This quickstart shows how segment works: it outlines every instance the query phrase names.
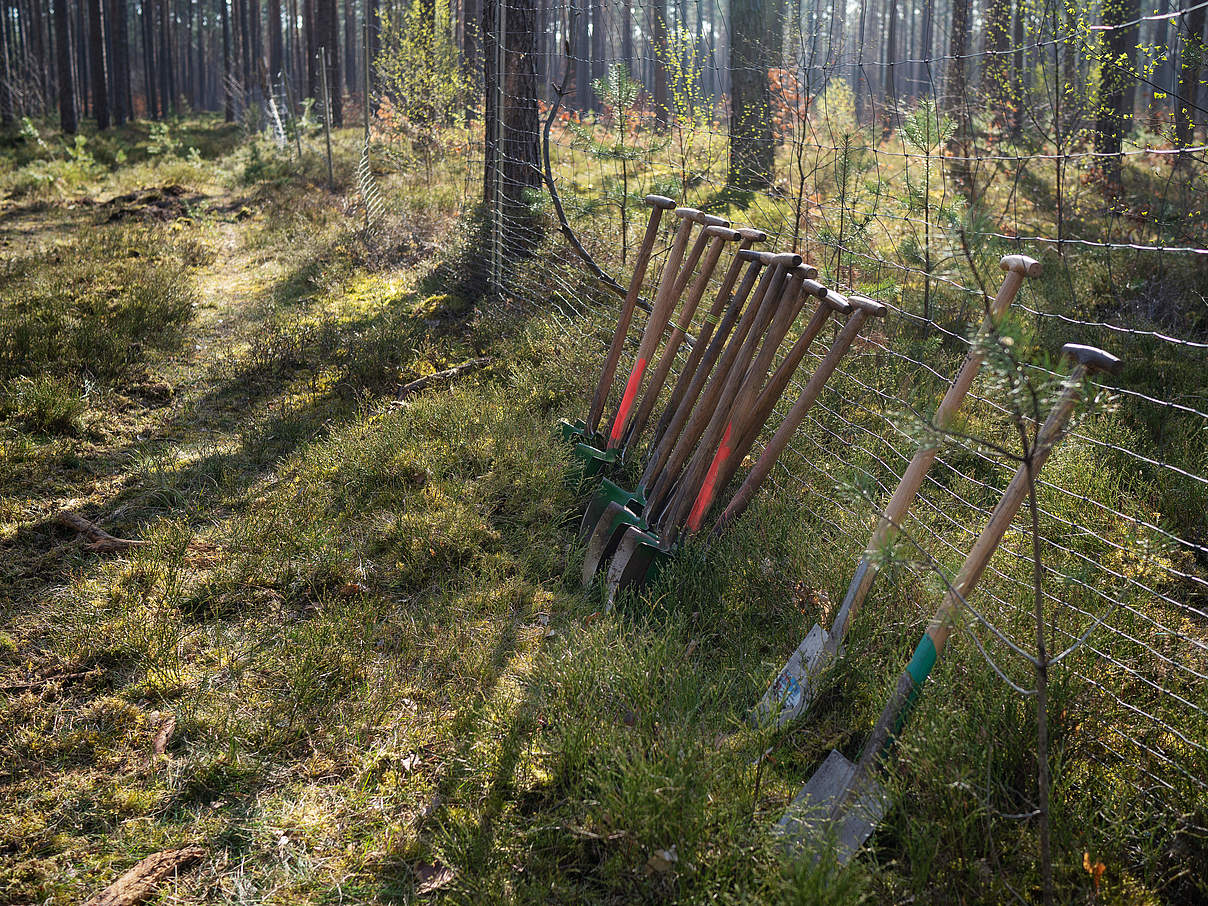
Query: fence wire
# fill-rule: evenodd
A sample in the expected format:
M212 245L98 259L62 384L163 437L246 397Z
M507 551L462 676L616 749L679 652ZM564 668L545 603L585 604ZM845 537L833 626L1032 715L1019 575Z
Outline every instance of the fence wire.
M536 125L534 134L485 135L481 105L472 100L465 127L466 201L500 226L503 260L513 262L496 287L507 302L554 316L568 337L606 347L617 302L550 226L548 199L535 174L502 167L541 216L519 217L491 192L489 171L509 142L532 141L550 116L550 170L571 227L590 255L625 284L646 216L641 196L654 191L768 231L767 249L793 250L818 267L825 285L874 297L891 309L848 355L775 470L769 496L797 508L854 565L878 513L917 448L916 414L931 412L954 375L999 276L998 257L1017 252L1043 261L1044 276L1024 282L1009 330L1037 381L1058 375L1055 354L1066 341L1098 345L1126 360L1122 375L1090 382L1113 401L1076 425L1039 477L1043 583L1050 641L1079 690L1071 704L1086 788L1132 786L1184 822L1208 824L1208 297L1208 92L1203 91L1204 2L1171 11L1071 8L1052 2L809 2L768 9L744 0L661 3L525 4L512 0L500 17L487 2L481 22L454 26L472 89L486 76L487 107ZM904 528L951 577L1017 467L982 444L956 437L947 439ZM967 635L1003 681L1025 694L1034 683L1033 667L1020 653L1034 649L1031 542L1024 507L973 597ZM489 52L499 21L537 24L516 50L532 68L535 99L491 81ZM964 405L970 433L1009 444L1009 413L980 379ZM752 136L734 138L739 98L757 114ZM645 282L650 294L670 243L665 229ZM636 83L636 97L615 91L618 62Z

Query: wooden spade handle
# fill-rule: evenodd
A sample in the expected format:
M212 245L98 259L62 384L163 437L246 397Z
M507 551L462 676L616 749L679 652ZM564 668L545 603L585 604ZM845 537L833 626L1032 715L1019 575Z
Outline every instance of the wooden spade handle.
M767 445L718 521L715 532L731 522L745 510L756 491L762 486L773 466L816 401L827 381L835 371L867 319L874 316L883 316L886 307L882 304L862 296L851 296L848 300L853 309L844 327L808 381L797 400Z
M732 293L745 260L736 254L731 260L711 307L705 316L699 333L686 362L678 377L667 405L656 427L652 443L654 448L659 446L665 433L675 416L705 357L707 350L712 348L711 340L719 318L732 300ZM739 251L747 249L754 243L767 238L764 232L748 228L736 230L740 241ZM710 368L714 360L709 360Z
M865 782L909 715L927 677L945 648L956 618L971 594L1028 493L1029 465L1023 462L1004 492L985 527L979 535L931 621L904 672L900 675L893 694L875 725L862 752L848 789L831 812L837 812L855 797L854 789ZM1036 438L1031 466L1032 480L1038 475L1053 448L1060 441L1080 395L1082 382L1089 372L1101 370L1117 373L1121 366L1119 359L1097 348L1068 344L1062 351L1077 362L1063 389Z
M664 465L659 467L649 498L651 514L665 503L700 437L708 428L720 401L730 385L732 372L745 368L755 349L751 334L757 336L764 330L779 297L785 278L785 266L775 263L775 256L757 252L751 258L750 276L757 267L766 267L753 297L743 313L695 407L684 429L671 450Z
M639 348L620 402L612 420L609 431L608 446L613 448L619 442L627 423L648 362L666 326L675 298L672 291L678 279L680 268L695 220L693 215L700 215L698 210L687 208L676 208L675 213L682 218L662 273L657 294L639 344Z
M743 427L753 408L784 337L800 309L804 297L801 288L807 269L794 269L785 285L777 310L762 339L759 351L744 373L733 375L725 405L719 406L678 492L676 501L663 516L667 542L672 540L680 525L687 521L690 530L695 531L718 489L717 480L734 447L740 440Z
M758 304L758 295L750 306L744 307L764 264L758 259L748 261L739 254L735 256L732 269L748 264L739 289L727 301L724 317L708 342L708 349L702 340L694 347L693 354L704 352L699 362L689 362L680 378L691 377L674 410L670 408L664 417L668 424L659 426L658 434L661 441L648 462L640 484L643 489L650 489L668 462L668 458L677 450L682 431L690 416L704 408L704 402L696 408L697 401L725 349L736 324L741 332L744 321ZM718 367L721 372L727 367L724 361Z
M632 276L600 378L590 404L586 424L586 431L589 436L597 431L609 391L612 385L629 328L656 239L663 211L674 207L674 201L663 196L649 195L645 199L651 210Z
M750 451L813 341L824 326L829 315L833 313L847 315L854 308L844 297L811 280L807 280L803 282L803 291L821 300L812 318L777 368L758 398L753 416L745 423L739 443L735 447L718 480L717 497L721 496Z
M681 345L722 253L726 242L738 240L741 236L735 231L721 227L709 227L700 234L711 241L703 264L681 308L676 324L666 342L642 403L632 421L630 430L626 436L626 446L639 439L662 390Z
M875 551L882 547L894 536L909 510L939 452L938 447L926 446L919 448L912 458L875 529L866 551ZM1026 276L1037 276L1042 268L1038 261L1022 255L1010 255L1001 259L1000 266L1006 274L997 294L990 303L980 329L983 334L991 330L1014 300ZM961 406L985 359L975 342L967 354L956 376L935 412L934 423L941 430L949 424ZM827 640L828 652L836 653L852 619L871 587L877 573L876 568L871 566L857 574L844 599Z

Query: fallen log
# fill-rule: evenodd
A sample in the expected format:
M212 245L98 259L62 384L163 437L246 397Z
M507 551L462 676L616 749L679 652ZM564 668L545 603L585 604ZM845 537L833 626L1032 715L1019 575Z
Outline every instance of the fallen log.
M77 532L88 539L85 545L89 550L99 553L105 553L126 550L132 547L142 546L148 543L144 541L123 539L111 535L93 523L69 511L61 511L56 518L59 523Z
M438 382L450 380L463 374L487 366L494 360L490 357L479 357L441 371L421 377L402 386L398 393L396 402L401 402L409 395L424 389Z
M133 906L150 898L161 883L201 859L205 854L205 850L197 845L180 849L160 852L143 859L103 890L86 901L82 906Z

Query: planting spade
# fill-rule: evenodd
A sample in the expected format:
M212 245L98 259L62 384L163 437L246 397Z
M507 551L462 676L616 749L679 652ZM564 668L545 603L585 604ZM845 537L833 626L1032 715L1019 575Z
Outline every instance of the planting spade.
M851 620L869 591L877 571L871 555L892 540L908 511L938 453L938 447L927 446L916 452L886 508L858 565L842 604L829 632L816 623L789 659L756 707L753 718L782 726L796 719L807 710L815 695L817 679L839 654ZM1037 277L1042 269L1040 263L1023 255L1010 255L1001 259L1000 266L1006 273L997 295L990 303L981 330L986 332L999 320L1015 298L1025 277ZM983 363L982 353L974 343L935 414L934 423L941 428L949 424L959 409ZM723 522L732 516L722 515Z
M792 802L776 827L789 849L796 849L813 842L832 840L839 863L846 864L870 836L888 808L888 796L876 777L879 765L907 719L928 675L944 650L956 620L1027 495L1029 483L1029 465L1023 462L1007 487L932 618L908 665L899 677L893 693L866 742L858 761L853 763L834 749ZM1034 441L1031 472L1033 480L1062 436L1078 402L1084 378L1092 371L1119 372L1121 360L1097 348L1068 343L1061 352L1076 363Z

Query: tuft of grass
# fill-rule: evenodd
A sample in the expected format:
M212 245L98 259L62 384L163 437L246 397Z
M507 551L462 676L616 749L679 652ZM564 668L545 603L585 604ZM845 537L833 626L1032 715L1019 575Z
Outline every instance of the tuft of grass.
M0 418L13 419L28 431L50 434L76 435L84 428L83 416L86 410L86 401L72 381L47 374L34 377L21 376L9 379L0 389Z
M169 349L180 340L182 327L191 319L196 298L188 269L166 233L134 227L85 233L48 254L41 252L7 261L0 279L0 316L8 327L0 336L0 377L29 376L49 368L58 374L92 374L111 378L119 376L155 350Z

